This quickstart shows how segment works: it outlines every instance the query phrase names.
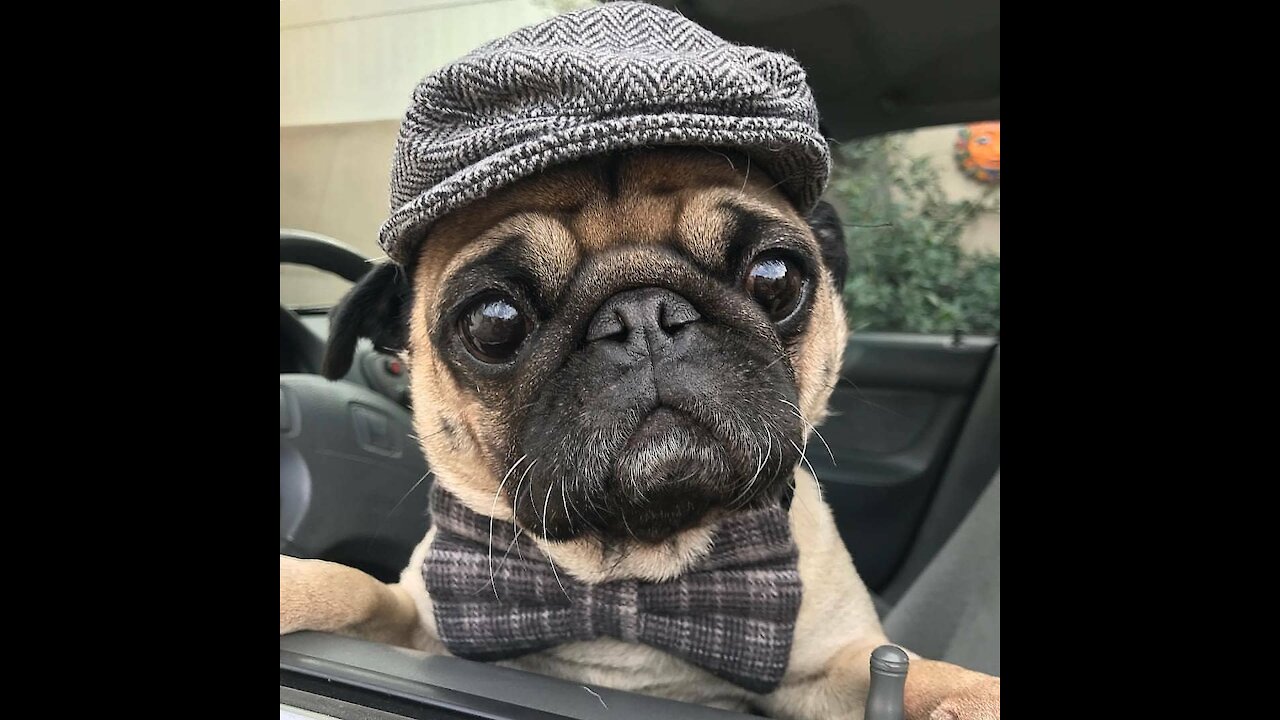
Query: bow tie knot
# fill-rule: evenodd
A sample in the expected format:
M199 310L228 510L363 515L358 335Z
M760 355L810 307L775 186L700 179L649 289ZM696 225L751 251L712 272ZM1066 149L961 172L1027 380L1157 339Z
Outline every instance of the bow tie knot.
M577 585L582 591L583 600L574 604L581 629L577 639L593 639L600 636L608 636L631 642L637 642L641 636L639 630L641 618L639 604L639 590L637 581L631 580L598 585Z

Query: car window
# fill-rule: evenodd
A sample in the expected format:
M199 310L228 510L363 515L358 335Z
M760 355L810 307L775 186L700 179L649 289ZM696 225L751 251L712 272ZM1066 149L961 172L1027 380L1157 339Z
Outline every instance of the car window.
M280 304L294 310L318 310L330 308L350 289L353 283L337 276L305 265L282 264L280 268Z
M925 333L998 335L1000 263L999 122L941 126L889 134L833 146L833 178L825 199L833 203L844 222L850 262L844 298L851 328L859 330Z

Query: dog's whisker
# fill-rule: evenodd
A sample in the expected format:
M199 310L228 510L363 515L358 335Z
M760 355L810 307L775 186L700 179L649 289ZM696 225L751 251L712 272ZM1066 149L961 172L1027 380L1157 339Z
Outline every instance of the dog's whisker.
M388 513L387 517L394 513L395 511L404 501L425 479L434 473L430 470L417 480L412 487L394 504L392 508Z
M513 532L519 532L518 519L518 505L521 487L533 465L537 463L540 458L535 458L526 468L518 479L517 484L512 494L512 524ZM517 545L517 552L523 560L522 551Z
M542 517L540 521L543 527L543 534L545 539L547 533L547 524L546 519L548 512L550 498L555 488L555 484L549 484L545 502L544 503Z
M772 441L773 433L766 434L767 441L766 454L761 468L767 468L772 452ZM779 442L780 456L781 458L782 446Z
M793 412L812 433L819 438L826 448L832 461L833 466L838 466L832 450L830 446L817 428L802 415L798 406L781 397L779 399L784 403L794 408Z
M775 365L788 358L785 354L780 354L771 362L762 369L767 370L771 368Z
M740 496L735 498L733 506L738 507L744 506L750 503L757 478L758 478L767 464L769 456L771 452L771 434L766 433L766 450L764 454L759 456L759 460L756 470L748 481Z
M592 523L590 523L577 506L576 502L568 502L568 507L566 510L567 513L571 512L572 514L577 515L579 519L583 521L584 525L588 528L592 528Z
M710 152L719 155L726 159L732 169L736 171L736 166L735 166L731 157L724 153L711 148L703 148Z
M512 414L520 412L533 406L537 404L537 400L531 402L524 405L518 407L512 410Z
M793 480L789 485L792 491L794 499L799 501L801 507L809 517L811 521L816 523L816 518L809 509L803 499L797 491L796 483L794 480L794 473L793 476Z
M524 530L522 527L516 533L512 541L509 545L500 561L500 566L503 565L509 556L512 549L517 546L520 537Z
M756 444L757 452L757 456L761 458L757 464L757 469L744 488L733 500L730 504L730 507L740 507L739 502L744 500L749 502L750 494L757 477L758 477L767 463L768 459L768 450L763 456L759 455L758 442ZM766 440L771 451L771 434L766 432ZM758 419L762 424L766 425L763 416Z
M630 527L625 515L625 511L619 506L619 512L623 521L624 527L630 536L634 539L638 541L639 539L635 534Z
M806 420L805 421L809 428L813 433L823 444L828 453L834 467L838 467L838 464L834 456L832 449L818 429Z
M610 573L616 571L623 561L630 557L633 546L625 545L620 550L615 548L613 550L615 557L610 569Z
M426 478L433 474L433 471L430 470L417 480L403 496L399 499L382 519L379 524L377 529L374 534L366 543L366 550L370 549L373 540L379 537L384 529L386 523L403 502L407 499Z
M800 447L796 446L794 442L790 442L801 454L801 461L807 466L812 477L820 500L823 498L823 490L818 475Z
M504 553L498 562L498 569L503 567L510 554L511 550L515 547L519 539L520 535L518 532L509 544ZM497 599L496 586L496 574L493 568L491 568L491 583L494 587L495 595ZM479 587L473 595L483 591L483 587Z
M567 590L560 579L552 555L548 546L549 542L547 535L547 527L545 522L542 523L542 534L544 542L543 552L547 559L557 583L567 599L572 602L573 598L568 594ZM554 486L549 486L546 501L544 505L544 518L546 513L546 508L549 504L550 496Z
M569 594L559 577L554 561L544 545L544 553L547 558L553 573L553 576L566 598L572 602L573 598Z
M567 497L566 484L562 482L560 486L562 502L565 512L565 516L566 522L568 522L572 531L572 520L569 511Z
M505 474L496 491L490 508L489 517L488 558L488 563L491 575L491 585L493 588L496 599L501 602L496 588L494 567L493 560L493 546L494 516L497 500L511 474L515 469L529 455L525 454L520 457Z
M781 180L774 184L765 189L770 190L775 188L800 176L801 173L796 173Z
M870 406L896 416L896 417L906 419L905 415L893 409L884 406L867 399L858 385L848 378L842 375L838 375L835 383L825 387L833 389L842 381L848 384L854 390L856 399Z
M525 471L522 472L518 480L513 496L513 531L517 528L517 506L521 487L532 468L541 458L536 458L527 465ZM532 502L532 488L533 482L531 479L528 488L529 496ZM536 501L534 501L533 505L536 514Z
M539 515L537 506L535 501L532 506L532 510L540 525L545 526L545 505L542 515ZM548 483L548 500L550 495L551 490L554 486ZM529 492L531 496L533 491L531 483Z

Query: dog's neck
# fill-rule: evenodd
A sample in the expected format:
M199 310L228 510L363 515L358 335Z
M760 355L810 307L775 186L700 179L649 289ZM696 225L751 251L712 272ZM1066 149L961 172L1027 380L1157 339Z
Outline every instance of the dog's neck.
M520 532L527 535L559 568L585 583L594 584L630 579L661 582L681 575L710 552L715 531L722 517L713 514L694 527L680 532L659 543L648 543L631 540L605 542L595 537L583 537L567 541L547 540L533 533ZM451 483L448 477L437 475L436 484L472 512L496 523L513 524L513 518L509 511L504 514L495 503L470 490L471 483ZM820 502L814 487L800 482L795 489L795 502L789 511L793 528L796 521L796 503L806 508ZM505 551L504 547L494 550L500 554Z

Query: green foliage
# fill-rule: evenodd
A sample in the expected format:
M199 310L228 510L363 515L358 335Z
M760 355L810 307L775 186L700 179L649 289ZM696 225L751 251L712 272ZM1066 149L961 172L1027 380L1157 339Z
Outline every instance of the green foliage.
M850 264L844 298L853 329L951 334L956 333L994 335L999 331L999 256L991 253L966 253L959 242L966 226L982 212L999 212L998 186L992 187L977 201L949 201L941 186L938 172L925 157L909 157L899 136L882 136L834 147L835 165L828 198L836 207L845 225Z

